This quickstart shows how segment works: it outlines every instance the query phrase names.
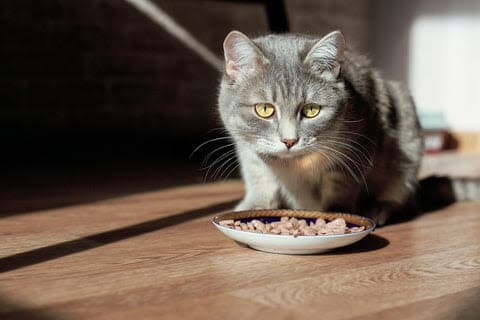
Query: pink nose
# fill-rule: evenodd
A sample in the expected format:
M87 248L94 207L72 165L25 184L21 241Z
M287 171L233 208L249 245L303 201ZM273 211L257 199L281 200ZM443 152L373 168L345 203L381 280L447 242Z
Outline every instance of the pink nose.
M282 141L287 147L289 149L298 142L298 139L283 139Z

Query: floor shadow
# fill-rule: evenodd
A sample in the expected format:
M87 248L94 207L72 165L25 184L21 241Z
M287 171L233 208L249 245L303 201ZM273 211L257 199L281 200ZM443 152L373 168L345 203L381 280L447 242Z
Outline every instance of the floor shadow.
M61 315L52 313L51 311L39 310L38 308L22 305L17 302L14 302L10 299L6 297L0 296L0 319L7 320L46 320L57 320L64 319L67 318Z
M206 171L202 169L202 162L208 154L212 163L221 153L210 153L224 144L223 140L214 141L203 146L190 158L192 151L204 141L217 137L208 134L189 139L176 137L172 139L157 136L126 138L122 136L102 137L68 137L51 145L37 141L14 140L14 146L6 147L2 146L5 157L0 158L0 175L2 179L0 187L0 218L27 213L104 200L147 191L158 190L188 184L218 181L212 177L205 177ZM48 135L41 140L49 141L56 140ZM236 172L232 172L231 178L237 177Z
M480 288L475 288L467 290L473 294L471 294L465 297L458 303L457 308L450 316L450 319L455 320L473 320L479 318L480 310Z
M24 252L5 257L0 259L0 273L18 269L24 267L59 258L65 256L95 248L126 239L152 232L210 214L232 208L238 200L224 202L205 207L188 211L173 215L147 221L137 224L92 235Z
M126 195L188 184L201 183L203 179L199 164L182 160L158 161L143 159L138 159L130 161L124 159L113 163L107 159L94 164L83 164L76 162L71 162L58 165L50 164L38 164L15 169L10 172L0 172L2 179L2 187L0 191L0 219L9 216L42 210L51 209L84 203L89 203Z
M437 211L448 207L456 202L462 200L456 199L454 188L454 180L459 181L463 181L463 183L474 183L478 185L480 184L480 178L455 178L444 176L429 176L420 180L416 194L408 201L404 207L392 213L386 224L388 225L399 224L414 220L424 215L433 213Z
M370 234L361 240L351 245L335 249L323 254L326 255L331 255L346 254L366 252L378 250L384 248L390 244L389 240L381 236L374 234Z
M373 234L370 234L358 242L354 244L347 246L331 250L332 251L323 252L315 254L304 254L307 255L330 255L347 254L365 252L378 250L388 246L390 242L384 237ZM235 241L235 243L241 247L248 248L250 247L242 242ZM249 249L256 250L251 248Z

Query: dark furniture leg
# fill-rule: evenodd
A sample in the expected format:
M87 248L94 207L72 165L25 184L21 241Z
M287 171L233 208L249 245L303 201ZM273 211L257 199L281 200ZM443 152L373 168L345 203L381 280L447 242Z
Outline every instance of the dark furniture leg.
M277 33L281 33L288 32L289 30L288 22L284 0L265 0L264 2L268 20L270 31Z

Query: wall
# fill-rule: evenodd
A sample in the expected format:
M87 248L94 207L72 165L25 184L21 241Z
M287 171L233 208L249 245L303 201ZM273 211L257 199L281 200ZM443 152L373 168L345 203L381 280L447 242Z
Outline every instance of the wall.
M311 0L286 0L286 6L288 11L290 22L292 32L305 33L324 35L335 30L341 30L344 34L349 45L366 54L370 54L371 50L370 43L371 45L371 20L373 16L372 5L372 0L325 0L321 1Z
M70 136L93 143L107 137L101 144L122 143L128 136L155 137L161 146L174 145L179 141L201 140L209 129L218 126L215 109L218 73L168 34L122 0L1 0L0 7L1 42L0 47L0 97L1 101L0 122L0 137L17 145L21 136L31 145L44 146L54 144L71 145ZM157 4L220 56L223 38L230 29L238 29L252 35L268 32L266 16L262 6L257 4L206 0L155 0ZM338 28L342 29L351 43L363 50L368 50L369 37L370 1L343 1L287 0L286 4L293 32L306 32L323 34Z
M478 59L480 55L480 2L475 0L446 0L438 1L430 0L408 1L379 0L374 2L373 47L375 62L388 78L404 81L408 83L425 124L436 114L441 116L430 125L446 126L456 131L480 131L480 99L478 95L480 85L477 79L480 72L480 63Z
M43 0L6 0L1 2L0 17L2 28L0 88L3 102L0 120L0 128L12 127L17 131L31 131L132 132L160 132L165 134L182 135L182 130L195 132L214 123L209 113L215 98L215 89L218 75L216 71L139 13L121 0ZM253 6L239 6L243 9L237 12L227 3L213 7L197 1L184 1L174 6L171 0L165 3L170 10L182 20L187 20L198 36L212 47L218 48L220 37L228 30L230 25L243 22L251 28L266 29L262 12ZM217 27L212 34L213 28L203 28L205 19Z

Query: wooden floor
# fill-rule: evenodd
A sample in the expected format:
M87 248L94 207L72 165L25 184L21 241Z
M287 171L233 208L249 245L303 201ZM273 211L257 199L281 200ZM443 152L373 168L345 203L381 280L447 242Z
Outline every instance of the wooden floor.
M294 256L262 253L238 245L221 234L211 225L211 217L216 213L227 210L242 196L242 183L236 180L223 183L181 186L47 209L0 217L0 319L274 319L478 319L480 312L480 203L470 202L458 203L407 222L379 228L374 233L355 245L320 255ZM436 160L426 161L429 171Z

